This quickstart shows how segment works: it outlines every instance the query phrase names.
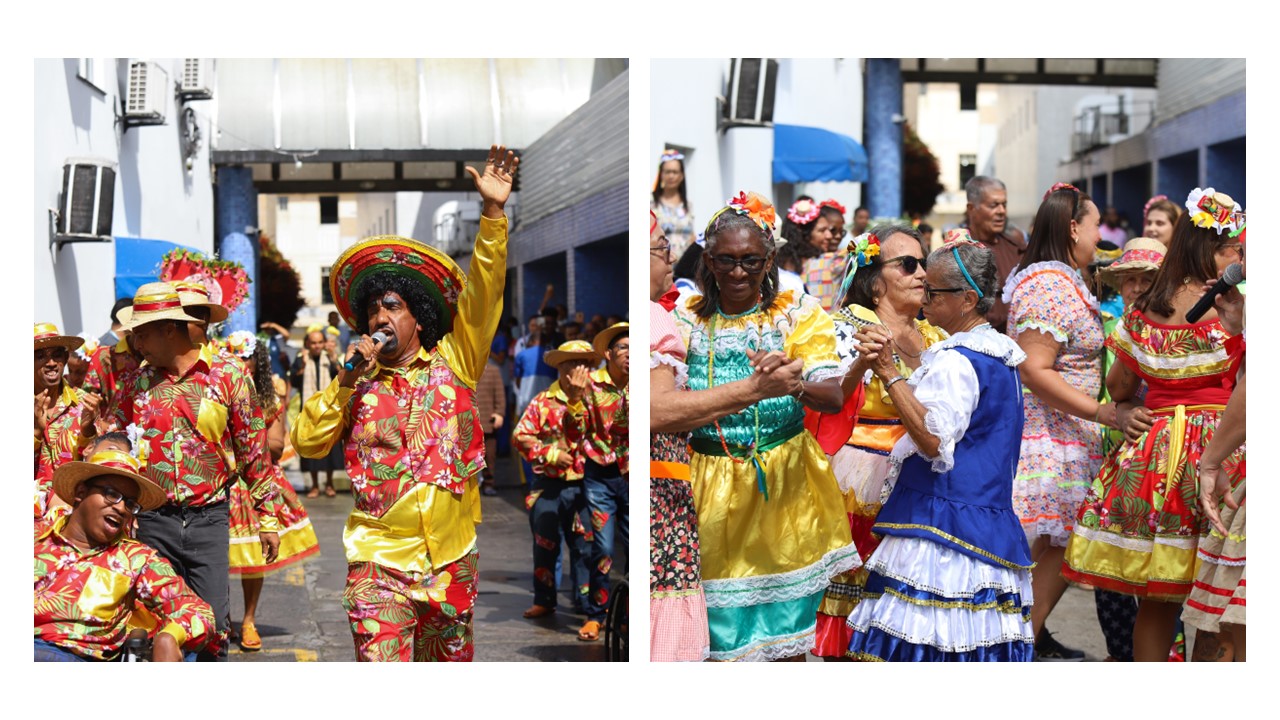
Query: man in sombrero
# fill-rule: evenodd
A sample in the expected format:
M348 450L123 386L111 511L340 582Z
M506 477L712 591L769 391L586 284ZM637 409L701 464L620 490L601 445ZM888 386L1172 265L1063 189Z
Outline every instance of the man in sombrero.
M61 335L57 326L51 323L37 323L34 327L34 413L35 517L42 517L54 501L52 492L53 474L60 465L79 459L83 450L96 434L95 422L101 401L100 396L71 386L64 378L64 369L71 353L85 342L81 337Z
M118 432L98 438L88 462L72 461L56 469L53 481L54 492L72 508L68 514L53 515L35 526L34 639L36 661L113 660L121 654L136 607L145 608L158 623L153 642L153 661L181 661L185 652L194 652L214 638L214 616L209 604L197 596L153 548L127 537L126 529L138 513L153 510L165 503L165 491L141 475L138 461L128 453L129 438Z
M472 608L476 593L478 490L476 477L484 465L484 437L473 399L501 313L506 263L507 220L504 211L519 160L502 146L492 146L482 174L468 167L482 200L482 216L468 276L446 255L415 240L394 236L369 237L344 251L331 268L330 286L339 312L360 337L345 357L354 364L306 402L291 432L294 446L302 457L321 458L340 443L356 504L343 533L349 569L344 599L359 660L472 660ZM377 345L370 337L380 332L386 340Z
M146 283L137 290L131 310L120 312L124 328L132 333L131 342L145 361L128 386L122 386L104 416L104 430L130 431L145 467L144 475L164 490L167 500L156 510L140 513L137 538L161 553L200 597L212 606L219 636L201 651L200 660L215 660L224 657L230 626L229 544L229 491L239 476L247 483L261 527L260 538L268 563L274 560L279 548L278 524L275 519L279 492L267 457L266 426L262 408L255 404L252 386L242 363L224 358L213 344L195 345L188 324L207 322L210 314L189 314L176 287L169 282Z

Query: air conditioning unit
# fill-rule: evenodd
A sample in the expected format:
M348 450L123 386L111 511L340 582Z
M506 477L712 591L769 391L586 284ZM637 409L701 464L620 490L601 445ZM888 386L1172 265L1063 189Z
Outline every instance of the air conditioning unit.
M165 70L155 63L147 61L131 61L130 65L124 118L128 125L156 125L165 123L167 102L170 91L169 79Z
M734 58L731 62L730 74L725 98L722 102L721 128L737 126L772 126L777 83L778 65L777 59L759 58Z
M183 62L183 71L179 89L180 95L186 99L213 99L212 59L196 58L186 58Z
M110 241L112 237L112 223L115 179L117 172L117 164L109 160L98 158L69 158L64 166L61 195L54 238L57 243L89 241Z

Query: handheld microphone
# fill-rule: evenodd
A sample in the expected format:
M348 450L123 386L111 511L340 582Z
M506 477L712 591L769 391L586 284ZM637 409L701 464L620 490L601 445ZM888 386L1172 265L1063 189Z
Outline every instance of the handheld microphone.
M1196 323L1214 305L1214 301L1217 296L1223 294L1243 280L1243 269L1239 263L1233 263L1225 269L1222 276L1209 291L1205 293L1202 297L1185 316L1188 323Z
M358 349L350 359L345 362L344 369L350 371L365 363L366 359ZM370 339L377 347L386 342L388 338L385 333L378 331L373 334Z

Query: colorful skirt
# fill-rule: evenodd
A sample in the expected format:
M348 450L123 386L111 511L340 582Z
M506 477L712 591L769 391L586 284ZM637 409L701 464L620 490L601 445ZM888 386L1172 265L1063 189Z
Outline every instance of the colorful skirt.
M1039 536L1048 536L1051 546L1064 547L1070 539L1076 515L1101 464L1101 433L1098 425L1052 409L1024 388L1025 423L1013 492L1013 510L1020 518L1030 546L1034 544Z
M1234 493L1240 505L1236 511L1223 507L1221 511L1223 521L1229 531L1225 537L1215 529L1200 540L1198 551L1200 567L1182 614L1183 622L1204 631L1219 632L1221 623L1245 626L1246 596L1246 538L1244 492L1243 482Z
M672 472L667 463L653 462L651 466L650 497L651 566L650 579L650 660L654 662L702 661L710 657L706 604L700 571L698 526L691 487L687 479L687 465L682 466L685 472ZM678 479L658 476L664 468L669 475L684 474L686 478ZM654 434L653 442L658 444L660 435Z
M803 430L761 454L764 476L760 479L754 462L713 454L720 443L694 440L691 473L700 540L702 579L708 613L711 659L727 661L769 661L802 654L813 648L816 613L830 577L860 567L861 561L851 536L841 494L824 453L812 436Z
M852 538L861 558L869 558L879 545L879 537L871 532L880 509L890 465L888 455L845 444L831 459L832 469L844 498L843 506L848 517ZM818 612L813 655L820 657L845 657L852 634L846 621L863 596L869 572L866 566L833 576L825 591Z
M993 661L1030 661L1034 659L1034 640L1031 623L1032 589L1030 571L980 561L945 545L921 538L886 536L867 563L869 574L862 599L847 620L852 636L846 653L854 659L866 661L939 661L962 662Z
M1221 413L1221 406L1182 406L1153 411L1153 427L1136 442L1126 443L1106 460L1078 513L1078 519L1066 551L1062 573L1067 580L1125 594L1178 603L1186 601L1196 576L1196 550L1207 523L1199 507L1196 471L1201 454L1212 438ZM1242 482L1244 473L1244 446L1240 447L1223 464L1234 488Z
M246 578L262 577L318 553L318 541L308 516L292 487L277 465L272 467L279 490L278 519L280 545L277 559L268 565L263 555L259 537L260 525L253 511L253 502L247 486L241 478L231 487L229 513L230 537L229 557L231 574Z

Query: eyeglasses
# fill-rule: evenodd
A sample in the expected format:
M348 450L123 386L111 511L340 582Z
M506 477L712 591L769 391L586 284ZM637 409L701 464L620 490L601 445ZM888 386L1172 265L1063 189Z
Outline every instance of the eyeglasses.
M900 263L903 270L907 275L915 275L917 268L926 269L926 259L908 255L904 255L888 260L883 263L885 265L896 263Z
M654 254L663 259L667 259L670 254L671 245L670 242L666 242L650 248L650 253Z
M932 288L926 285L925 288L925 303L931 303L934 299L935 295L942 293L963 293L971 288Z
M716 272L730 274L736 267L740 267L748 274L754 275L762 272L768 258L757 256L749 256L740 258L724 255L715 255L710 258L709 266Z
M109 505L121 503L124 508L132 515L136 515L142 511L142 507L136 500L127 498L117 490L110 486L93 483L89 483L90 487L100 492L106 500Z

